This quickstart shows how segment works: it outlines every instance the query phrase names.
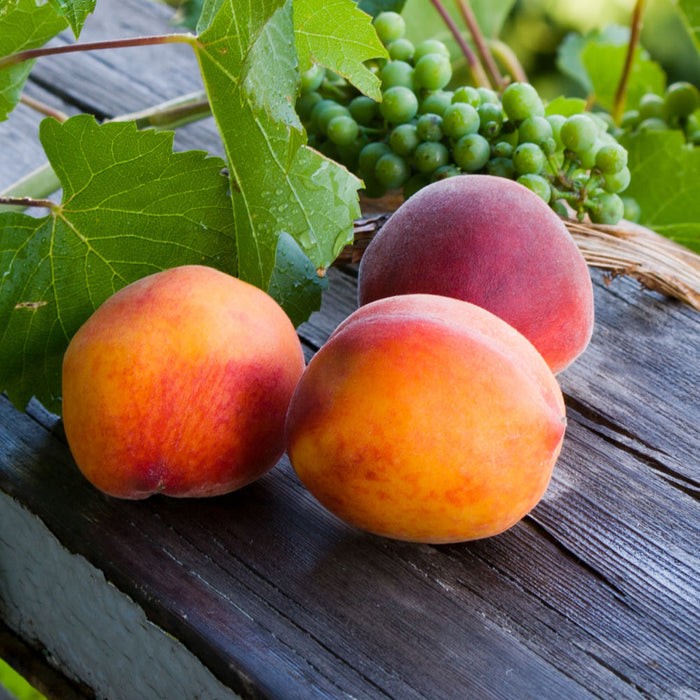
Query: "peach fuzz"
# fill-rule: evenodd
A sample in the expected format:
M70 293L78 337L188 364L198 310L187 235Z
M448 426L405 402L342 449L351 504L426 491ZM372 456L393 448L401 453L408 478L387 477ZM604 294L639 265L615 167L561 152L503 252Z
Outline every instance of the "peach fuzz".
M63 419L68 442L76 463L87 479L106 494L136 500L157 493L180 497L206 497L230 492L255 480L275 465L284 450L284 420L291 396L305 365L301 344L289 318L270 296L253 286L209 267L190 265L159 272L128 285L107 299L74 335L65 354L63 366Z
M287 415L286 434L288 456L299 478L320 503L344 521L369 532L396 539L433 543L459 542L496 535L512 526L533 508L545 492L564 437L566 422L564 403L557 380L537 350L522 335L492 313L467 302L441 296L415 294L382 299L362 307L341 323L307 366L295 392Z
M586 262L563 222L536 194L517 182L489 175L463 175L442 180L423 188L400 206L369 244L359 265L358 296L360 305L395 294L428 293L450 296L482 306L515 327L535 345L556 374L572 363L587 347L593 331L594 315L592 284Z

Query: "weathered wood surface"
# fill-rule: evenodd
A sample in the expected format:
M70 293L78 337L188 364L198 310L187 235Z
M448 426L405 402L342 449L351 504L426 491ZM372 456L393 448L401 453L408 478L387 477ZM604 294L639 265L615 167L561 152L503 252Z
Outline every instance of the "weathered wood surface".
M78 473L64 440L60 422L33 403L26 414L0 398L0 498L13 506L0 514L0 552L13 552L13 561L46 568L46 577L35 584L44 597L46 618L66 623L56 634L31 634L42 628L42 620L22 618L22 605L41 610L41 599L15 584L22 579L0 558L0 615L16 631L47 650L64 671L87 679L79 658L65 654L81 633L98 642L120 636L101 626L105 618L117 629L127 617L104 616L105 597L94 596L94 626L70 625L66 611L62 619L51 600L81 611L64 582L73 580L86 606L93 577L94 587L109 585L140 609L146 623L162 631L122 656L104 654L103 665L134 663L119 669L121 676L149 675L149 666L135 656L141 653L150 660L150 678L143 678L145 698L163 696L154 665L166 657L145 646L177 639L224 686L245 697L304 698L700 698L700 313L642 290L632 280L619 278L607 286L598 272L594 272L597 322L590 349L560 376L570 427L547 494L530 516L499 537L454 546L411 545L366 535L340 523L319 506L300 485L285 457L277 468L241 492L207 501L155 498L143 502L122 502L99 494ZM28 90L68 111L92 109L102 117L127 112L198 88L196 67L184 46L62 57L36 65L36 81ZM167 9L139 1L101 0L100 18L84 38L167 31ZM331 285L321 311L299 329L309 357L340 321L355 308L356 268L331 271ZM33 144L37 120L27 109L19 126L0 125L0 188L43 161ZM218 150L217 136L210 122L191 126L178 138L178 146ZM53 537L67 556L31 557ZM90 680L98 694L120 697L96 670ZM169 51L167 59L146 67L151 57Z

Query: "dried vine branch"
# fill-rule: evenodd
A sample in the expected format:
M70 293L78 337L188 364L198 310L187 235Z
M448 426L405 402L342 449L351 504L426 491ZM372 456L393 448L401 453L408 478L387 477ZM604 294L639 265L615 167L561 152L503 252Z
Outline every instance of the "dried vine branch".
M642 286L683 302L700 312L700 256L686 248L643 227L632 224L606 226L567 220L566 224L589 266L604 270L611 279L618 276L630 276L639 281ZM334 264L340 266L359 262L366 247L392 213L388 210L365 216L355 222L354 231L354 243L343 250Z

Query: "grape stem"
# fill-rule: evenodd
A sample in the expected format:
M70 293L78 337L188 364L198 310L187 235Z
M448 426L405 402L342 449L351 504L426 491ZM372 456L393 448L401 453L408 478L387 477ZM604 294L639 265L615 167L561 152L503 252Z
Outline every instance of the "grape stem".
M471 72L473 80L477 86L486 87L492 87L487 75L477 57L462 35L456 24L440 0L431 0L431 2L454 37L462 52L465 57Z
M11 207L15 207L15 206L24 208L33 207L53 209L57 207L56 203L48 199L37 199L29 197L18 197L0 196L0 205Z
M103 41L79 43L66 45L23 50L0 58L0 70L30 60L43 57L75 52L142 46L173 43L185 43L194 44L196 37L188 33L171 34L119 39Z
M632 16L630 37L629 41L623 70L618 83L614 98L613 106L611 114L615 124L619 124L625 109L626 99L629 79L631 72L635 54L639 41L641 31L644 9L646 4L646 0L636 0Z
M502 41L498 39L491 39L488 43L491 53L507 71L512 81L517 82L530 82L525 71L512 48ZM503 87L505 87L505 78Z
M495 89L500 92L505 87L506 82L500 72L493 56L485 40L470 4L468 0L457 0L457 4L463 19L471 35L482 63L486 70Z
M22 94L20 101L25 105L45 116L54 118L60 122L64 122L68 119L68 115L63 112L48 105L25 94Z

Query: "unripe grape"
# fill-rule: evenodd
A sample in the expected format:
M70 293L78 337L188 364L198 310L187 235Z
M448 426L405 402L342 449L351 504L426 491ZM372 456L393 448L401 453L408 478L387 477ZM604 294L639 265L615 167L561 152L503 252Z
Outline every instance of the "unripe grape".
M417 133L416 125L412 123L405 123L397 126L392 130L389 136L389 145L395 154L402 156L410 156L421 141Z
M509 179L514 179L516 175L516 172L511 159L507 157L497 157L487 161L486 168L488 174L495 176L503 177Z
M397 40L403 36L406 30L405 22L402 16L395 12L390 11L381 12L371 21L379 38L385 46L390 43Z
M641 120L640 118L640 114L638 110L628 110L624 112L620 121L620 127L624 130L632 130L637 127Z
M433 172L431 176L431 182L434 182L456 176L462 174L461 170L456 166L452 164L448 164L440 167Z
M563 147L560 134L562 125L566 122L566 117L559 114L553 114L545 117L545 118L552 128L552 136L554 139L557 146L557 150L561 150Z
M604 174L617 172L627 165L628 154L626 149L618 143L610 143L602 146L595 155L595 166Z
M463 136L478 131L480 124L479 114L475 108L466 102L455 102L445 109L442 119L442 128L445 134L452 139L457 140Z
M444 144L437 142L426 141L419 144L415 150L412 157L412 162L415 169L419 172L428 174L433 172L440 167L446 165L449 161L449 152Z
M495 104L500 106L501 102L497 93L492 89L481 86L477 88L480 99L480 103L481 105L489 103L491 104Z
M528 83L519 82L515 82L508 85L504 91L501 98L504 112L510 120L518 122L532 116L544 116L544 107L542 101L534 87Z
M358 170L361 176L365 178L369 175L373 175L376 163L381 156L392 152L390 146L383 142L374 141L367 144L360 152L358 160Z
M543 117L536 116L527 118L522 121L518 128L518 134L520 143L529 142L536 144L540 146L548 139L553 137L553 131L552 126L548 120Z
M619 193L625 190L628 186L631 180L631 173L628 167L626 166L613 173L607 173L603 175L604 181L603 187L607 193Z
M430 176L422 173L413 174L404 185L402 191L403 198L406 200L411 196L430 183Z
M668 125L665 120L659 117L648 117L640 122L637 128L640 132L651 132L660 131L662 132L668 130Z
M671 85L667 88L664 100L664 112L666 117L686 117L696 110L700 104L700 95L697 88L689 82L679 81Z
M522 143L514 151L512 155L512 160L514 168L519 174L538 173L543 170L546 161L546 157L540 147L533 143Z
M348 106L350 114L358 123L364 126L370 125L378 113L378 103L370 97L363 95L359 95L351 100Z
M398 124L408 122L416 115L418 108L418 99L411 89L401 86L395 86L384 92L379 108L382 115L389 123Z
M455 90L452 99L453 103L466 103L475 108L479 106L481 102L480 94L476 88L469 86L461 86Z
M413 56L414 50L414 45L410 40L404 37L401 37L391 42L387 47L389 55L392 60L400 60L410 62Z
M440 53L430 53L422 56L415 63L413 77L415 87L422 88L433 91L444 88L448 83L452 76L452 70L449 58Z
M381 69L379 75L381 82L381 90L385 91L392 87L399 85L412 89L414 69L409 63L401 60L393 60L387 62Z
M341 115L333 118L328 122L327 131L328 138L334 143L341 146L346 146L352 143L357 138L359 131L359 127L356 121L350 115Z
M551 187L548 181L543 177L536 174L530 173L528 174L524 174L517 178L517 182L525 186L536 194L548 204L551 197Z
M319 92L313 91L302 94L297 100L296 105L296 110L301 120L305 122L310 119L313 108L323 99Z
M489 159L490 155L490 146L488 141L484 137L477 133L473 133L463 136L458 140L453 149L453 158L456 165L465 171L470 172L476 172L485 166Z
M628 197L622 197L624 209L623 218L632 222L638 222L641 217L641 208L638 202L634 198Z
M435 39L428 39L419 43L415 48L413 58L415 64L424 56L433 53L441 54L449 59L450 55L449 50L443 42Z
M325 69L315 63L311 68L300 74L300 92L303 94L317 90L321 85L325 76Z
M418 138L422 141L440 141L443 137L443 132L442 125L443 119L439 115L432 113L427 113L420 116L416 122L416 126Z
M374 175L377 180L388 189L392 189L400 187L407 181L410 176L410 167L404 159L397 155L390 152L380 157L377 161L375 165Z
M578 154L584 153L594 146L598 135L597 129L595 123L585 114L574 114L566 119L566 121L562 124L560 132L560 137L564 147Z
M419 112L422 114L427 113L434 113L442 116L447 108L452 102L453 92L442 90L437 90L431 92L424 96L420 104Z
M641 121L650 118L663 118L664 99L660 96L653 93L647 93L641 97L638 107L639 115Z
M621 199L617 194L605 193L594 201L594 205L589 211L589 215L593 223L612 225L620 221L624 214L624 205Z

